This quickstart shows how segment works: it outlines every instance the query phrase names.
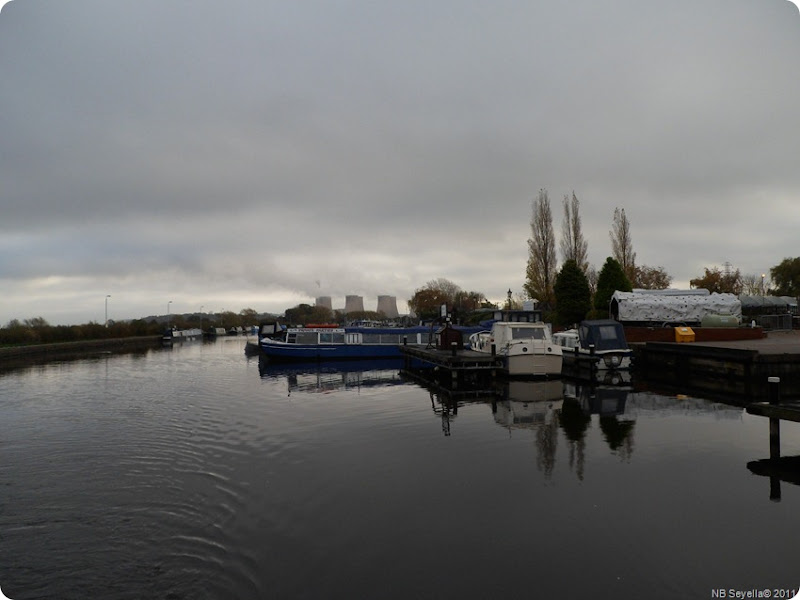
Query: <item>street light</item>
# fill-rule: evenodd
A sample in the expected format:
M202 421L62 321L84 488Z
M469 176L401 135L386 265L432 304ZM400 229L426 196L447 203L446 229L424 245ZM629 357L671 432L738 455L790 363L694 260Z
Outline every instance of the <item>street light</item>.
M761 275L761 295L764 296L765 294L765 275L763 272Z
M172 302L170 299L167 304L167 308L168 326L171 322L170 315L170 306Z
M112 297L110 295L106 295L105 300L105 323L104 325L107 329L108 325L108 298Z

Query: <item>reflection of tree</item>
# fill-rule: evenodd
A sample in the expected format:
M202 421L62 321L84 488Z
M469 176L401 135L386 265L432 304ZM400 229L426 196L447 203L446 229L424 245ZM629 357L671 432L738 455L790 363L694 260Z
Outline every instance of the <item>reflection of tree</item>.
M569 462L570 468L574 469L579 480L583 480L585 460L585 436L591 422L591 416L584 413L577 401L565 400L563 404L560 416L560 425L564 432L569 444Z
M453 418L457 415L458 405L456 401L439 395L433 392L429 392L433 412L440 415L442 420L442 429L443 433L446 437L451 435L451 414ZM437 409L437 403L439 407Z
M612 451L617 452L622 458L629 459L633 450L633 432L635 421L629 420L621 420L614 416L600 416L600 427L604 435L605 439Z
M548 480L552 475L554 468L558 437L558 418L554 414L554 418L547 422L537 423L536 428L537 466L544 474Z

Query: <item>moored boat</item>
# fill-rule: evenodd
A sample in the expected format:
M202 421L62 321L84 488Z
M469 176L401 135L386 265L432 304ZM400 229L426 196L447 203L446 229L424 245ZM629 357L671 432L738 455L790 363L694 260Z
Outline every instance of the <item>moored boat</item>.
M340 360L384 358L398 358L402 356L400 349L400 345L426 346L435 344L439 330L435 327L429 326L407 327L323 327L288 328L279 338L263 337L259 342L262 352L272 360L280 361ZM451 330L460 331L465 338L478 328L471 327L450 326Z
M612 319L582 321L578 328L555 333L553 337L554 342L562 348L565 367L572 366L587 366L597 370L625 370L630 368L632 352L627 343L622 324Z
M165 331L162 337L162 341L166 344L194 340L202 338L203 334L202 330L198 328L183 329L181 330L174 328Z
M475 333L470 336L470 349L478 352L493 353L502 358L506 374L512 377L537 377L560 376L562 368L562 348L553 342L549 325L543 322L516 322L498 321L493 323L491 329Z

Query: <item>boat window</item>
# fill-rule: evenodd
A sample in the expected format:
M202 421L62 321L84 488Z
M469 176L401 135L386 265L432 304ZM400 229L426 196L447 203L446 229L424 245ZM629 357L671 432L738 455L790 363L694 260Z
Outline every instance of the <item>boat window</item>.
M334 332L325 332L320 334L320 343L334 343L339 344L344 343L344 334L340 332L332 333Z
M380 334L374 333L364 333L362 336L362 343L369 344L378 344L381 342L381 338Z
M296 343L301 344L318 344L318 332L296 332Z
M544 339L544 330L540 328L532 328L512 327L512 339Z
M296 343L296 333L292 332L287 334L287 338L286 339L287 343Z
M605 340L617 340L618 336L617 327L614 325L607 325L605 326L600 326L598 329L600 339Z

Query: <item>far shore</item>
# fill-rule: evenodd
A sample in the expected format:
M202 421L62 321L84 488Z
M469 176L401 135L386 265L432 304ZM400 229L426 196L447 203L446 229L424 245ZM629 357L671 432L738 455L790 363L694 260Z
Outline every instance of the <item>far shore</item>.
M70 342L47 343L0 347L0 366L4 365L7 361L25 359L54 358L91 354L99 352L115 352L142 349L159 345L161 341L161 335L150 335L108 339L74 341Z

